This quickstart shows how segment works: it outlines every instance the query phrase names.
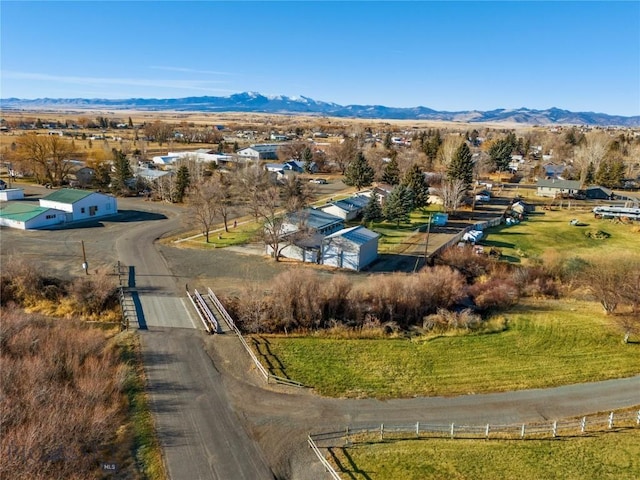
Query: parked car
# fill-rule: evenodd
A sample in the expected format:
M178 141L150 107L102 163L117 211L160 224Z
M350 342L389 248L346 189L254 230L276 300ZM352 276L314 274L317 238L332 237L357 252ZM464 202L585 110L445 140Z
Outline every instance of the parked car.
M483 194L479 194L475 196L475 201L478 202L486 202L490 201L490 196Z
M328 183L326 179L322 178L317 178L309 180L310 183L321 184L326 184Z

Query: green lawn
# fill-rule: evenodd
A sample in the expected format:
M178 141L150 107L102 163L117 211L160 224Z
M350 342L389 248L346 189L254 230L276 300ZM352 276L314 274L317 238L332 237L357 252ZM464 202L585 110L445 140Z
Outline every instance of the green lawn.
M410 215L410 222L398 225L386 221L376 222L366 225L370 229L380 234L379 245L378 251L380 254L397 253L402 251L407 243L413 235L415 235L417 229L424 227L429 223L430 214L439 211L439 206L430 206L425 209L418 209L413 211Z
M580 480L587 479L634 480L640 478L640 430L631 429L585 437L564 439L519 441L454 440L440 439L396 441L370 444L357 444L348 448L335 448L331 450L333 463L342 466L341 478L357 480L385 480L398 479L409 480L438 479L475 480L480 479L503 480L534 480L545 479Z
M640 224L628 225L610 220L595 219L591 212L563 211L539 211L532 215L525 221L517 225L509 227L503 225L486 230L488 234L482 244L500 248L504 256L518 262L523 257L538 257L548 250L555 250L560 254L585 257L602 254L604 248L608 254L640 252ZM608 232L610 237L606 239L589 238L585 233L600 231ZM568 223L575 217L583 226L572 226Z
M640 373L640 342L623 344L622 335L601 312L596 303L567 301L529 301L506 314L507 329L496 333L438 337L431 339L412 338L356 339L338 339L319 336L296 337L268 336L272 353L284 365L285 376L315 388L319 394L336 397L374 397L381 398L464 394L547 387L635 375Z

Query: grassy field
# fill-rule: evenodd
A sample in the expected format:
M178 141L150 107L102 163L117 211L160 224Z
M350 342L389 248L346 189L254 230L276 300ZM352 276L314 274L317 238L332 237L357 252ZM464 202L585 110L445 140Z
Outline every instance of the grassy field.
M267 336L272 352L284 366L284 373L290 378L315 388L319 394L336 397L410 397L416 395L452 395L547 387L635 375L640 373L640 342L622 345L622 335L608 317L604 317L596 303L575 301L530 301L520 305L504 316L506 323L505 329L496 333L438 337L429 339L419 337L390 339L339 339L316 336L299 337Z
M342 466L342 478L357 480L378 480L401 479L406 480L439 479L474 480L478 479L507 480L528 480L551 479L574 480L593 479L630 480L640 478L640 431L629 429L611 433L602 433L587 437L549 440L512 441L458 440L437 439L394 441L370 444L357 444L351 447L332 449L333 463Z
M587 257L602 254L604 248L609 255L633 252L640 252L640 225L629 225L611 220L595 219L593 213L589 211L561 210L553 211L539 211L529 217L525 222L509 227L503 225L489 229L483 244L499 248L508 259L518 262L525 258L536 258L552 250L561 255ZM589 238L586 233L601 231L608 233L611 237L604 239ZM582 226L573 226L568 223L573 219L577 219Z

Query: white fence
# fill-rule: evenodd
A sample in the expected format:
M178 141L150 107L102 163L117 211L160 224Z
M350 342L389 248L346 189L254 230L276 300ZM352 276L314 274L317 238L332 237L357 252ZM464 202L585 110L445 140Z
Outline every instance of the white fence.
M267 383L273 382L275 383L298 387L304 387L304 385L298 382L271 374L262 364L248 344L235 324L235 323L212 290L208 287L208 296L220 313L231 330L235 332L245 349L248 353L257 369Z
M379 423L375 425L346 427L342 430L312 434L308 435L308 443L332 478L337 480L341 478L324 456L321 449L349 445L360 442L369 443L373 440L431 438L508 440L541 439L551 439L563 437L572 437L611 430L615 428L640 428L640 410L586 416L581 418L558 420L552 422L520 424L494 424L474 425L450 423L432 423L390 424Z
M187 290L187 294L198 314L204 326L205 330L209 333L219 333L219 324L214 314L209 307L201 294L195 289L193 297Z

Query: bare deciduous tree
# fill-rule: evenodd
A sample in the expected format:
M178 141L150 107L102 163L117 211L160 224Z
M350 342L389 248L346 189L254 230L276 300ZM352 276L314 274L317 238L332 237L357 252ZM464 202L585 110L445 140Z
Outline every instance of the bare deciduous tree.
M467 189L467 186L463 179L454 179L452 180L446 180L442 182L440 188L437 189L437 192L442 199L445 212L452 213L456 211L461 205L465 197Z
M600 132L591 132L585 135L585 140L574 149L574 164L580 172L580 179L581 183L585 182L589 168L593 168L593 171L597 172L607 153L611 139L607 134Z
M36 177L39 182L46 181L54 185L60 185L63 181L67 180L73 166L70 156L74 153L75 149L73 142L56 135L41 136L33 133L20 136L16 141L17 147L17 157L27 164Z

